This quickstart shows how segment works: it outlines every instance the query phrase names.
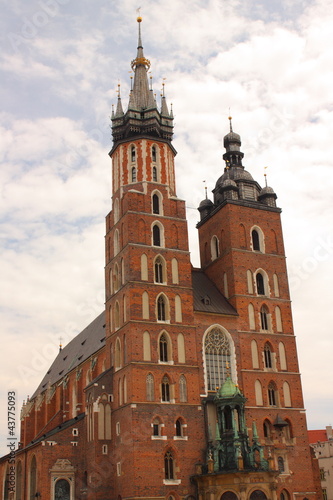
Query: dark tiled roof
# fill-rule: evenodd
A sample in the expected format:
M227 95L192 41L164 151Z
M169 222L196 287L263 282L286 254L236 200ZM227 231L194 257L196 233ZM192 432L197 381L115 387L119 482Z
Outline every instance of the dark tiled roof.
M204 272L198 269L193 269L192 272L193 296L194 302L194 311L233 315L237 315L237 311L233 307L216 287L212 281L208 278Z
M32 397L33 398L39 393L44 392L49 384L52 385L63 378L68 373L100 349L105 345L105 313L104 311L95 319L80 333L74 338L60 351Z

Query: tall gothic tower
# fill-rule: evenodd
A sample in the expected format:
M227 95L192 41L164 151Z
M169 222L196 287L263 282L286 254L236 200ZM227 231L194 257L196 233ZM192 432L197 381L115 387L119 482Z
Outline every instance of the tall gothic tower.
M190 262L184 201L177 198L175 180L172 111L168 109L164 94L158 108L148 77L149 62L143 54L139 17L137 57L132 61L134 77L127 109L124 113L120 93L112 121L112 209L106 218L105 310L60 352L33 395L22 407L20 447L15 454L16 500L76 500L317 500L321 498L317 463L310 454L292 318L279 208L276 204L276 194L269 186L261 187L244 168L240 136L231 129L224 139L224 170L213 191L213 202L207 198L200 203L199 237L201 268L193 269ZM8 456L0 459L0 497L6 499L13 498L10 488L11 465Z
M121 436L114 457L121 457L117 463L118 471L115 477L115 488L125 498L165 496L166 487L189 492L189 477L200 454L193 441L198 439L199 449L204 447L203 411L201 407L194 321L191 272L184 201L177 198L175 181L174 160L176 152L171 142L173 133L173 117L167 106L165 95L159 110L152 90L149 86L147 74L150 64L143 52L140 28L141 18L137 18L139 30L137 56L132 62L134 78L127 111L123 112L120 95L112 121L113 147L111 151L113 188L112 210L107 217L106 252L106 351L113 369L114 407L112 418L115 436ZM190 421L192 442L188 443L187 427ZM128 481L134 472L135 481Z

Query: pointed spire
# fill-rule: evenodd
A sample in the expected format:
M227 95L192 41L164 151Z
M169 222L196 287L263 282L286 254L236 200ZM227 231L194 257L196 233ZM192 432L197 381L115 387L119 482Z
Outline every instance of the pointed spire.
M149 95L149 89L147 73L150 67L150 61L144 57L141 34L141 25L142 19L140 16L137 18L138 26L138 38L137 57L132 61L131 66L134 73L133 93L138 110L144 109L148 107Z
M123 111L121 99L120 92L120 84L118 84L118 92L117 90L118 96L117 105L116 110L115 117L119 117L124 115Z

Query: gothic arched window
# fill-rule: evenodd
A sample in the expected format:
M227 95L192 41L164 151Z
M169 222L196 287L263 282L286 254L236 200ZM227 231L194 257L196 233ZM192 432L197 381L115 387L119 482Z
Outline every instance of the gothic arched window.
M265 287L264 278L263 276L259 271L256 275L257 295L265 295Z
M279 456L278 459L278 469L280 473L283 473L285 470L285 466L283 457Z
M273 367L272 360L272 353L270 344L267 342L264 347L264 354L265 368L271 368Z
M165 375L162 380L161 385L161 396L162 402L170 402L170 383L169 378Z
M152 148L152 161L155 162L156 162L157 155L156 154L156 146L153 145Z
M157 300L157 320L160 321L167 321L168 317L168 309L167 305L166 298L164 295L160 295Z
M263 305L260 310L260 315L261 329L264 330L269 330L269 311L267 307L268 306Z
M160 214L160 201L159 196L155 193L152 198L152 203L153 213L156 214Z
M274 382L270 382L270 383L268 387L268 397L269 405L272 406L277 406L278 399L277 395L277 391L276 386Z
M136 151L135 146L132 146L131 149L131 162L135 162L136 158Z
M158 283L163 283L165 282L164 275L164 262L160 256L158 256L157 258L156 256L154 267L155 282Z
M153 233L153 245L156 246L161 246L161 230L159 225L158 224L154 224L152 231Z
M253 250L259 251L261 250L260 245L260 241L258 232L255 228L253 231L252 229L252 240Z
M156 182L158 181L157 171L157 167L154 166L153 169L153 181Z
M174 460L171 451L169 451L165 454L164 459L164 465L165 475L165 479L174 479Z
M159 340L159 358L161 362L167 362L169 361L168 348L168 339L165 333L162 333Z
M222 330L217 327L210 330L206 337L204 346L208 389L210 391L216 391L219 386L220 388L225 379L230 368L231 352L230 344L227 335Z
M176 436L179 437L183 437L183 426L182 422L180 418L178 418L175 425L176 431Z
M131 172L131 178L132 182L136 182L137 178L137 176L136 167L132 167Z

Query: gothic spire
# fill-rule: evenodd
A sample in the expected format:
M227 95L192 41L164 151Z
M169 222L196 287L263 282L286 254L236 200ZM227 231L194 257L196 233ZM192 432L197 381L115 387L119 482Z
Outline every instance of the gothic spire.
M144 109L148 107L150 93L149 88L147 73L150 67L150 61L144 57L141 34L141 26L142 18L138 16L137 20L138 24L138 38L137 57L132 61L131 65L134 72L133 95L138 110Z

